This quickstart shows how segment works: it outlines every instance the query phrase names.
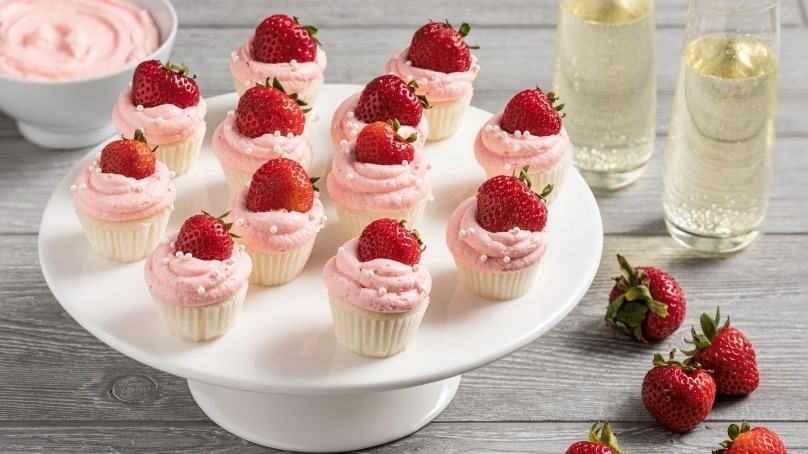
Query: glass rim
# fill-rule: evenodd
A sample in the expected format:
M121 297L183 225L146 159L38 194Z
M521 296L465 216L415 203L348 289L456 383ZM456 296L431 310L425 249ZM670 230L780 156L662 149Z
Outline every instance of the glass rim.
M771 10L779 5L780 0L759 0L755 1L743 0L692 0L693 2L701 5L711 10L721 13L746 14L759 14Z

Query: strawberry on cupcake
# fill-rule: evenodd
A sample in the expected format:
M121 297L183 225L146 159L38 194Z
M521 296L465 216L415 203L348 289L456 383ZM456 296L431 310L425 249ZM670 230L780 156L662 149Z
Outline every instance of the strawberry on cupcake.
M289 93L296 93L308 106L313 106L324 80L324 72L327 63L326 54L315 36L317 27L300 25L297 18L277 13L265 19L260 23L251 37L231 54L230 69L235 81L235 86L240 96L257 83L272 78L278 78Z
M194 76L189 76L189 69L184 64L180 67L169 63L163 64L155 59L142 62L136 67L131 85L122 91L112 113L113 123L118 132L124 135L131 135L137 129L143 130L152 146L158 146L156 153L157 159L166 164L169 169L179 175L187 173L196 162L206 130L205 116L207 111L207 104L201 96Z
M253 269L249 279L252 283L268 286L276 286L290 282L300 274L308 261L318 233L325 225L324 208L313 185L315 179L311 179L300 164L290 159L278 158L266 162L255 173L249 185L244 187L233 200L232 217L235 221L232 230L253 260Z
M491 300L507 300L522 296L528 292L534 281L538 267L547 247L547 234L545 230L548 212L544 199L553 188L547 187L541 195L534 192L527 176L528 168L523 168L519 176L496 176L483 183L478 189L477 194L461 203L450 217L446 232L446 242L457 266L462 284L471 293Z
M326 263L322 273L324 283L328 290L329 301L337 339L345 347L359 354L374 357L388 357L403 351L413 340L428 305L432 282L430 273L420 263L421 253L425 249L416 231L408 230L403 222L385 218L374 221L363 230L360 236L351 239L338 249L337 254Z
M284 157L297 161L307 170L312 160L312 151L307 137L304 133L305 125L304 111L296 94L288 95L278 79L267 80L265 85L257 85L247 90L239 100L236 110L228 112L226 118L217 126L212 139L212 149L222 168L230 189L235 195L249 181L255 171L268 160Z
M132 139L115 140L106 145L91 164L81 170L71 188L77 215L93 250L101 257L118 262L133 262L144 258L152 251L164 232L176 197L176 190L171 178L171 174L166 165L156 159L153 150L141 131L137 130Z
M470 103L473 93L473 83L479 71L476 57L470 53L470 49L477 48L466 44L465 39L470 30L470 26L464 22L456 31L448 21L442 23L430 21L415 32L409 45L400 51L385 64L385 72L399 76L408 82L413 81L417 83L416 94L424 96L430 100L431 108L424 112L430 127L427 140L438 140L451 136L456 132L466 108Z
M362 91L350 96L339 105L333 115L331 123L331 136L335 149L340 150L350 142L355 140L359 133L366 125L378 121L391 121L395 119L402 125L412 127L417 131L418 137L416 145L419 149L423 147L429 132L428 122L423 112L430 106L426 97L416 95L417 84L413 81L408 83L398 76L394 75L384 75L375 78L366 85Z
M531 167L528 177L538 189L552 184L554 191L547 197L547 203L551 203L558 195L567 171L571 165L573 150L568 136L562 124L563 115L559 114L564 104L555 104L558 100L554 93L544 93L539 87L520 91L509 101L503 111L492 116L479 131L474 142L474 151L476 159L486 172L488 178L498 175L511 175L515 170L527 166Z

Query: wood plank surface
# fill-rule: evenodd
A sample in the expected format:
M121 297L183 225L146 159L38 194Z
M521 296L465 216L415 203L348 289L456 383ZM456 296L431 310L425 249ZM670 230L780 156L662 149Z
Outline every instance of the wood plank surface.
M578 306L552 330L516 353L464 375L456 397L436 420L409 437L362 452L405 453L563 452L569 444L585 437L591 423L609 418L624 447L634 453L702 453L717 448L729 423L744 420L771 427L785 439L791 453L808 453L808 281L808 209L808 192L801 188L808 171L808 52L808 0L782 0L782 35L775 168L765 234L745 251L719 259L683 250L665 233L661 204L662 157L676 78L687 1L656 0L658 101L656 151L642 179L624 190L596 194L606 233L600 268L591 287ZM276 452L242 440L212 423L195 404L184 379L147 367L104 345L78 325L60 306L46 285L39 267L36 236L43 208L60 178L89 150L45 151L27 143L19 135L11 118L0 113L0 276L0 444L0 452ZM409 41L412 32L428 18L472 23L470 41L482 46L476 53L482 68L471 104L494 113L518 90L537 84L549 87L553 65L557 0L488 2L479 0L409 1L406 6L357 0L323 1L174 0L181 23L171 60L187 62L197 74L204 97L233 91L227 60L231 51L271 12L291 12L316 26L329 54L326 82L363 84L379 73L385 60ZM688 329L703 311L713 311L718 304L757 347L761 376L761 387L748 398L720 398L707 421L688 434L676 435L661 428L644 409L638 392L653 353L684 347ZM669 270L686 290L689 311L684 326L667 341L640 345L608 330L602 320L618 251L637 265L654 265Z

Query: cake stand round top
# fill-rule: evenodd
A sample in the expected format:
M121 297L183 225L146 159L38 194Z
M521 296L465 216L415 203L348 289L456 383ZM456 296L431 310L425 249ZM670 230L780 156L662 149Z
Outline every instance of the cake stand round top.
M549 247L541 263L536 282L527 295L513 300L496 302L475 297L463 289L444 239L446 221L459 202L473 195L486 176L473 157L473 140L478 130L491 114L470 106L457 133L449 139L427 144L424 151L433 166L432 174L434 201L429 204L419 233L428 247L421 259L434 278L430 304L413 343L400 354L382 359L359 356L340 346L333 331L327 293L320 276L323 265L343 242L332 205L323 187L322 199L329 217L326 227L319 233L312 256L300 277L283 287L267 288L251 285L238 320L232 330L220 339L198 344L178 340L164 329L144 283L143 261L127 264L112 263L93 255L73 210L70 188L80 167L88 164L98 150L94 150L70 171L57 186L44 211L39 237L39 255L44 276L58 302L82 326L106 344L140 362L178 376L218 386L251 391L287 394L336 394L391 390L433 382L467 372L503 357L528 344L560 322L585 294L596 272L602 251L602 224L595 199L580 175L571 169L557 200L549 208ZM228 210L231 196L210 145L212 131L238 102L235 93L208 99L208 133L195 169L175 179L178 195L167 233L177 231L184 220L201 209L219 214ZM334 150L329 136L331 113L344 98L362 89L354 85L324 85L306 128L315 154L311 176L326 176Z

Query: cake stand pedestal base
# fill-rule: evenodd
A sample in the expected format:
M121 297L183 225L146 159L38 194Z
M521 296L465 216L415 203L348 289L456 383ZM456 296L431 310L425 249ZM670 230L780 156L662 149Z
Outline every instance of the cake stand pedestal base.
M272 394L237 390L188 380L188 386L197 404L209 418L226 430L244 439L264 446L285 450L312 452L328 452L358 450L386 443L413 433L428 423L444 410L456 393L460 380L460 375L448 379L418 386L386 391L353 394L315 395Z

